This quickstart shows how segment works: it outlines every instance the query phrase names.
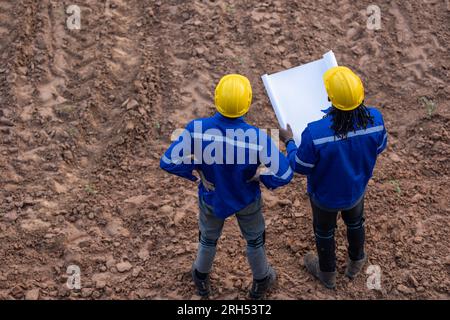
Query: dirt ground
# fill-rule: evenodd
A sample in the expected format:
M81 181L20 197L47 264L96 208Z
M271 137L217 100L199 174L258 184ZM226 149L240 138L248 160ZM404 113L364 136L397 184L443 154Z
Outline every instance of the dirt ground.
M318 59L331 48L340 64L353 68L363 79L367 92L366 102L382 110L390 136L388 151L380 156L366 199L367 250L370 264L382 267L382 290L367 290L365 274L350 283L343 275L346 248L345 229L341 221L337 232L338 290L323 289L305 270L301 257L314 247L310 209L305 191L306 179L298 175L290 185L274 192L264 191L268 256L280 275L278 288L270 295L270 299L449 299L450 283L449 221L450 91L450 4L449 0L377 1L270 1L90 0L63 1L49 0L0 0L0 299L196 299L188 273L197 248L197 193L195 185L159 170L159 158L170 142L170 133L194 118L214 114L213 89L222 75L235 72L248 76L254 87L254 101L247 121L263 128L277 128L277 122L259 76ZM245 255L245 243L233 218L226 223L212 276L213 298L244 299L252 279ZM81 30L67 30L65 8L73 3L81 7ZM375 3L381 8L382 30L367 30L366 7ZM66 285L68 265L79 265L81 272L81 290L69 290Z

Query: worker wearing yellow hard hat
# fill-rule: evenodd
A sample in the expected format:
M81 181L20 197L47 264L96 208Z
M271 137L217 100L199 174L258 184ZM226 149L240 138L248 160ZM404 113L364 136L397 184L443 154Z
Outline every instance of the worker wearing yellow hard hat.
M231 74L223 77L217 86L215 92L215 105L219 113L228 118L237 118L245 115L248 111L252 101L252 89L249 80L244 76L236 74Z
M215 91L215 104L218 112L213 117L192 120L178 140L174 141L162 157L160 163L161 168L168 172L193 181L199 180L192 172L197 171L200 177L199 190L199 227L200 231L198 253L192 269L192 276L198 295L207 296L210 292L210 283L209 276L216 252L216 246L221 234L225 219L235 214L242 233L247 242L247 256L253 275L253 282L250 292L250 298L262 298L276 280L276 274L273 268L269 265L265 251L265 226L262 208L260 182L271 190L287 184L294 175L288 161L265 132L247 123L243 117L248 111L252 101L252 90L249 79L241 75L231 74L223 77L218 84ZM259 175L258 167L262 164L267 167L268 173ZM199 154L195 149L194 145L200 145ZM193 155L197 161L189 162Z
M338 109L344 111L351 111L361 106L364 100L364 88L361 79L347 67L340 66L329 69L323 77L326 90L333 106Z
M308 124L301 136L301 143L297 148L291 129L281 129L280 138L285 142L289 160L294 171L307 176L307 187L313 214L313 227L318 255L309 252L304 259L305 268L329 288L334 288L336 284L336 260L334 235L339 211L347 227L348 257L345 275L352 279L359 273L367 259L364 247L365 239L364 216L364 198L368 182L371 178L377 157L387 147L387 134L382 115L376 108L364 106L364 87L360 78L348 68L340 66L329 69L323 76L324 85L331 105L325 112L325 118Z

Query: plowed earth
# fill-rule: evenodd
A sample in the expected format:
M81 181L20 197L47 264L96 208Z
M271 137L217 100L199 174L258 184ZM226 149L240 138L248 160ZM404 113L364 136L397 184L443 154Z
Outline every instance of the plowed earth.
M334 50L339 64L354 68L362 76L367 92L366 104L377 106L383 112L390 137L388 150L380 156L366 199L367 250L370 265L380 265L382 273L382 290L368 290L365 273L351 283L342 276L346 252L345 229L341 221L337 230L338 288L334 291L324 289L304 270L302 256L314 247L311 218L304 177L297 176L290 185L274 192L264 191L268 256L279 274L279 286L268 298L275 299L448 299L450 286L449 217L449 134L450 5L448 0L378 1L382 17L381 30L366 29L368 1L224 1L76 0L81 10L81 30L69 30L66 25L68 1L51 0L0 0L0 299L31 299L94 298L117 299L196 298L188 273L197 248L197 204L196 185L159 170L159 158L170 142L170 134L192 119L213 114L213 89L222 74L238 72L249 76L254 88L254 102L246 120L262 128L277 128L277 122L260 79L261 74L279 71L317 59L328 50ZM226 223L212 277L213 298L244 298L252 280L245 256L245 242L239 233L235 218ZM81 273L81 290L71 290L66 287L68 265L79 265Z

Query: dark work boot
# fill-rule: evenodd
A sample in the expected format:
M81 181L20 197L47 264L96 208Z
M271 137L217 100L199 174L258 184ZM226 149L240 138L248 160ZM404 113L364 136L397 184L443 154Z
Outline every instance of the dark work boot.
M252 285L252 287L249 293L250 298L253 299L258 300L263 299L269 290L274 287L275 283L276 283L277 277L275 270L270 266L269 267L269 274L264 280L258 281L254 279Z
M196 287L197 293L199 296L203 297L207 297L210 293L211 289L210 284L209 274L207 274L205 279L200 278L197 274L196 269L193 267L191 272L193 281Z
M345 274L348 278L353 279L357 276L363 267L367 260L367 255L363 255L365 256L360 260L354 261L349 258L348 258L347 262L347 266L345 272Z
M332 272L324 272L320 271L319 262L318 258L316 255L312 253L308 253L304 258L304 263L307 270L320 281L323 285L329 289L334 289L336 286L336 271Z

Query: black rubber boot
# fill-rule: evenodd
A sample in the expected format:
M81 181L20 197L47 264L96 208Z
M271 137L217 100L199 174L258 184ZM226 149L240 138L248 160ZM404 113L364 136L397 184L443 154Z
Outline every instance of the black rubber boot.
M307 270L320 281L323 285L329 289L334 289L336 286L336 271L332 272L324 272L320 271L319 262L318 258L316 255L312 253L308 253L304 258L304 263Z
M347 262L347 266L345 272L345 274L348 278L353 279L357 276L362 269L367 260L367 255L365 255L363 259L355 261L354 261L349 258L348 258Z
M275 270L270 266L269 267L269 271L268 275L265 279L261 281L253 280L252 287L249 293L250 298L256 300L264 299L266 295L271 288L273 288L276 283L277 277Z
M196 272L196 269L193 267L191 272L193 281L196 287L197 293L198 295L202 297L206 297L210 294L211 288L210 283L209 274L207 275L205 279L203 279L199 278Z

